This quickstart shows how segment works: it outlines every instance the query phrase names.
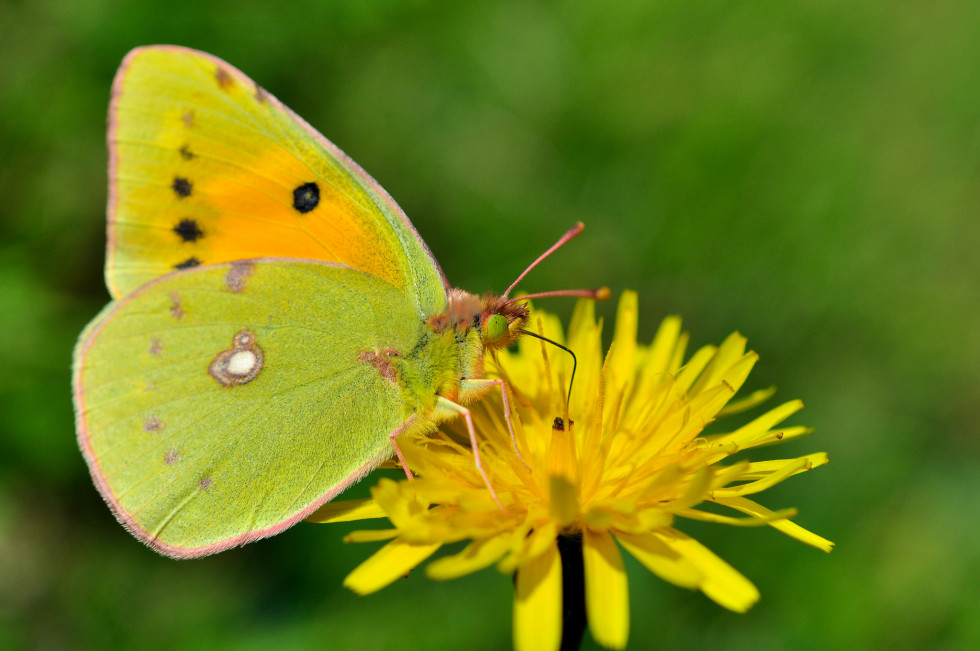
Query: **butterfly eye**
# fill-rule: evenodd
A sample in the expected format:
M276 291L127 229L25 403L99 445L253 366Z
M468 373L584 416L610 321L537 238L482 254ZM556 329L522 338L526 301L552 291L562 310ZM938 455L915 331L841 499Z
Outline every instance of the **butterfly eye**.
M486 320L486 340L492 342L500 339L506 334L508 327L507 318L500 314L493 314Z

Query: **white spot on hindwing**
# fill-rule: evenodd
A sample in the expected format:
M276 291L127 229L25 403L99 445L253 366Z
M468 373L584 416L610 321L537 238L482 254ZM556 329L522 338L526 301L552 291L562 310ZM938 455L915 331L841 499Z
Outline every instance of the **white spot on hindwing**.
M264 360L263 350L257 344L255 334L250 330L245 329L240 331L233 337L232 348L219 352L210 364L208 372L216 380L223 385L229 387L247 383L255 379L263 368Z
M257 363L257 358L254 352L250 350L243 350L233 353L227 362L225 369L228 374L241 377L247 375L252 372Z

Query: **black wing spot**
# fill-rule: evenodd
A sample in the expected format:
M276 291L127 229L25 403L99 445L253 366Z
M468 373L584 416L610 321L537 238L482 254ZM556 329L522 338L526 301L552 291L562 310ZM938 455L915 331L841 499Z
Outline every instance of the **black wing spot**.
M294 200L293 205L295 209L301 213L308 213L318 206L320 198L320 192L318 186L315 182L310 182L297 187L294 191Z
M201 263L201 261L195 257L191 257L186 260L175 265L174 264L174 268L179 270L199 266Z
M191 195L192 189L192 184L188 179L180 177L175 177L172 186L173 189L179 198L185 198Z
M172 230L185 242L194 242L204 236L203 232L200 228L195 220L189 219L182 219Z
M189 145L185 144L180 147L179 152L180 156L185 160L189 161L194 159L197 156L190 150Z

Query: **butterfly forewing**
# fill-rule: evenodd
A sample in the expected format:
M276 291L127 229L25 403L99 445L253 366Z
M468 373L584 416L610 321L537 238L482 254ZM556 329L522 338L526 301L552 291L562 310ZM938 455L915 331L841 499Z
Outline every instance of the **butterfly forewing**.
M114 82L109 131L110 169L109 239L106 273L111 294L119 299L153 279L177 269L262 256L296 257L338 262L379 277L413 298L425 315L445 309L446 283L436 263L404 214L379 185L333 145L237 69L210 55L178 47L158 46L134 50L124 62Z

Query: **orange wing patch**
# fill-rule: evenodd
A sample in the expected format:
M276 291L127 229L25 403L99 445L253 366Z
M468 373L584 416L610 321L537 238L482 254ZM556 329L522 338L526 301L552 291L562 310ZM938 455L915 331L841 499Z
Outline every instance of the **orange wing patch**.
M296 117L238 71L198 55L176 60L170 52L158 64L151 63L160 51L141 51L117 77L111 115L110 237L106 277L113 295L119 298L159 275L193 266L260 257L306 258L337 262L371 273L403 289L411 287L411 274L397 233L382 215L376 200L340 161L298 126ZM179 61L178 69L161 72L157 67L173 66Z

